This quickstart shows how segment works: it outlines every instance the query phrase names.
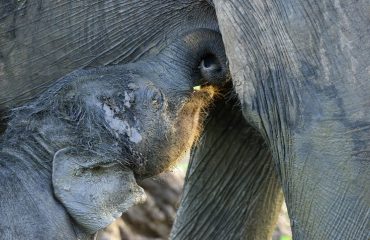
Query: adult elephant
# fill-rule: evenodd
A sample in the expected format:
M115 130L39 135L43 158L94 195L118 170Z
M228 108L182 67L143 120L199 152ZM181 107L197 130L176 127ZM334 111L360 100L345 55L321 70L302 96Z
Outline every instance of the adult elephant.
M215 13L211 3L199 1L142 1L138 2L92 1L73 2L39 1L9 1L1 6L1 69L0 108L5 109L23 103L43 90L52 81L79 67L130 62L158 52L169 42L188 31L200 28L218 29L217 19L223 36L235 88L240 101L242 115L229 103L220 106L206 130L206 137L201 147L197 148L187 179L188 183L172 236L177 239L241 239L248 233L249 239L265 239L269 237L281 199L281 184L287 203L295 239L368 239L370 206L368 141L369 121L369 47L369 17L367 1L275 1L271 0L229 1L214 1Z
M247 239L268 239L272 219L260 216L274 209L274 203L279 202L278 185L270 166L267 149L271 151L273 161L287 204L294 239L370 239L370 143L369 139L370 127L370 71L370 28L369 1L321 1L313 0L283 1L267 0L231 1L213 0L230 65L233 81L244 117L251 126L247 126L240 115L230 118L230 110L218 111L207 130L204 143L196 151L192 166L189 172L183 200L172 235L174 239L225 239L241 239L246 232L254 233ZM251 128L256 129L265 141L267 148L260 142Z

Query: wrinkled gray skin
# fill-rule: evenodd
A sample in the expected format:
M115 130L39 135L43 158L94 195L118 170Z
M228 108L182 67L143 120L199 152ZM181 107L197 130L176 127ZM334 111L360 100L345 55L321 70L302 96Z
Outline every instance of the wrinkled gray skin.
M242 114L227 101L211 118L201 146L195 151L178 217L172 235L176 239L228 239L268 239L275 220L274 215L281 202L281 189L284 193L291 221L294 239L369 239L370 190L369 136L369 70L370 48L368 38L370 31L369 1L317 0L279 1L275 0L243 0L214 1L215 12L207 2L186 0L182 1L140 1L127 3L123 1L98 1L62 3L53 1L34 1L31 7L29 1L3 7L0 26L3 79L0 91L2 109L18 102L26 102L52 81L79 67L92 63L101 64L128 62L156 52L187 29L207 28L217 29L217 18L225 46L235 89L239 98ZM272 215L266 214L271 209Z
M247 239L269 239L268 218L264 217L266 225L255 219L263 215L266 208L274 209L272 205L279 202L276 191L278 187L273 179L275 175L269 170L270 166L266 151L270 150L275 167L287 204L294 239L370 239L370 80L370 28L369 1L315 0L279 1L273 0L213 0L229 63L234 86L238 96L243 116L250 125L236 124L225 107L225 120L220 121L219 115L215 115L212 124L206 131L204 146L200 146L196 151L178 217L172 235L174 239L217 239L241 239L248 235ZM268 146L257 144L258 139L251 129L257 129ZM226 183L216 181L219 177L225 176ZM227 152L218 150L221 144ZM241 136L232 136L241 131ZM208 199L200 204L199 199Z
M143 189L136 184L136 180L155 175L167 169L190 149L197 136L203 108L207 106L214 94L211 87L205 87L197 91L193 91L193 86L200 83L217 84L227 77L226 59L224 54L221 36L215 31L200 29L186 34L168 46L158 55L130 64L77 70L58 81L38 98L23 106L13 110L11 119L1 140L0 151L0 177L2 184L0 191L0 213L4 220L0 225L1 239L68 239L85 238L110 224L132 205L143 202L146 198Z

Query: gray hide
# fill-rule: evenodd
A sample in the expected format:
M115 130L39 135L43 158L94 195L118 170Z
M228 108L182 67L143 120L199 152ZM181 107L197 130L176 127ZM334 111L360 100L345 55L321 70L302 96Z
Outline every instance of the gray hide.
M257 0L244 1L240 0L232 0L228 1L214 0L215 7L229 62L234 85L240 100L243 114L247 121L261 133L271 151L282 186L290 217L294 239L370 239L370 165L369 152L370 100L369 96L370 88L370 17L368 0L299 0L295 1Z
M157 55L131 64L83 69L78 70L59 80L38 98L21 107L15 108L1 141L0 150L0 172L3 183L0 196L0 214L7 216L0 224L0 229L4 238L31 239L67 239L84 238L109 224L123 212L133 205L142 202L145 198L143 190L136 184L136 180L155 175L167 169L188 151L199 134L203 110L209 103L215 93L215 87L205 86L196 91L192 89L195 84L220 84L222 79L226 79L228 73L221 38L217 32L205 29L201 29L187 33L178 40L173 42ZM24 214L31 218L23 219ZM11 190L18 188L16 193ZM67 213L73 218L68 219Z

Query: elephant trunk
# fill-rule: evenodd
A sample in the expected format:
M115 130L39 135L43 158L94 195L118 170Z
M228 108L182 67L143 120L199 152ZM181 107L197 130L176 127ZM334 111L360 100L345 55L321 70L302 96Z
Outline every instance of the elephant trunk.
M225 102L225 98L220 98L214 105L207 121L202 140L194 149L191 159L180 205L170 238L174 240L190 239L194 240L211 239L243 239L247 240L264 239L271 239L272 232L283 200L280 184L274 169L274 164L267 146L262 138L249 124L245 122L242 113L234 107L240 103L232 98ZM224 94L231 90L225 89Z

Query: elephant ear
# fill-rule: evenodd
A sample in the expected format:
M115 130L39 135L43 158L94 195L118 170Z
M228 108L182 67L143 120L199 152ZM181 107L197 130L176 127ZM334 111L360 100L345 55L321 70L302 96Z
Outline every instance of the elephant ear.
M72 148L67 148L58 151L54 156L52 174L52 182L55 196L64 206L77 223L81 225L84 230L89 233L93 233L107 226L132 206L143 202L147 198L143 189L137 185L134 175L132 171L123 169L118 163L114 164L101 161L102 157L100 157L88 152L79 152Z

